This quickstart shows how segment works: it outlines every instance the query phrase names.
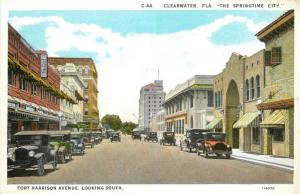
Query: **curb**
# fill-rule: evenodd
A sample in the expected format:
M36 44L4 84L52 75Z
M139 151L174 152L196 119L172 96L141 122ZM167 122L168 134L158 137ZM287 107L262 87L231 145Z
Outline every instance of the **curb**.
M270 162L265 161L261 160L253 159L240 156L232 155L232 158L239 160L244 161L255 164L267 166L276 168L285 170L291 172L295 171L293 166L286 165Z

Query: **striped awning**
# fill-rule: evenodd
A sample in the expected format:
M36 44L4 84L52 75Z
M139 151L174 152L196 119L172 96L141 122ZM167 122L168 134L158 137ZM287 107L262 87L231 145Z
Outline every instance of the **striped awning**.
M253 121L259 116L259 112L254 112L250 113L245 113L233 126L233 128L245 128Z
M222 122L222 118L218 117L215 118L207 125L207 129L211 129L215 128L218 124Z
M285 115L284 111L280 110L276 110L259 124L261 125L259 126L268 128L273 127L284 127L285 123Z

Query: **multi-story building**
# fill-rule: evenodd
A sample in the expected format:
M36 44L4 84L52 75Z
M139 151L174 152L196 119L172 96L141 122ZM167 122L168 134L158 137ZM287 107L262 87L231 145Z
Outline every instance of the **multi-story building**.
M294 11L289 11L256 34L259 40L265 42L266 48L249 57L233 53L222 72L214 77L215 112L214 110L215 119L206 127L215 131L222 131L226 133L228 143L234 147L245 151L289 157L293 156L293 130L294 110L293 105L294 101L293 97L294 49Z
M155 115L161 108L161 104L164 102L165 98L165 93L163 90L163 81L161 80L155 80L154 82L144 86L140 89L139 108L139 129L144 131L147 132L150 130L150 125L151 115Z
M61 79L60 83L60 87L62 91L69 95L74 101L76 103L71 103L67 101L63 101L60 103L61 119L61 128L65 129L69 129L75 126L79 123L83 122L83 93L85 86L82 77L77 71L75 65L71 63L67 63L66 65L62 66L60 65L56 66L56 67L60 74Z
M207 124L213 120L213 76L209 75L196 75L183 83L178 85L166 95L166 99L163 105L166 114L165 117L165 125L167 131L174 131L177 141L185 134L186 129L191 128L196 128L205 129Z
M263 119L260 125L262 129L262 153L288 157L293 157L294 153L294 11L290 10L257 33L256 35L259 40L265 43L266 54L265 61L265 80L264 93L262 97L262 101L257 106L258 109L263 112Z
M69 63L75 64L77 72L82 76L85 86L84 92L83 93L84 97L83 110L83 123L87 124L89 128L94 129L98 127L99 123L98 97L98 91L97 87L98 83L98 75L96 67L94 61L90 58L75 58L55 57L49 57L49 64L50 64L56 67L57 66L63 66Z
M161 139L162 138L162 134L165 130L166 132L165 123L165 111L162 107L162 109L156 113L157 117L156 119L157 125L157 129L158 139Z
M60 90L60 78L59 74L55 69L48 65L47 51L35 51L18 32L8 23L8 142L14 141L13 134L21 130L55 130L59 129L60 99L70 100L70 97L61 91Z
M208 129L218 132L225 132L227 135L227 141L235 148L239 148L242 150L256 152L260 153L261 148L260 133L260 128L259 124L262 118L260 113L256 106L261 100L261 97L263 93L264 75L264 49L250 56L243 56L237 53L233 53L228 61L224 70L219 74L214 77L214 106L215 108L214 113L215 117L213 121L207 125Z

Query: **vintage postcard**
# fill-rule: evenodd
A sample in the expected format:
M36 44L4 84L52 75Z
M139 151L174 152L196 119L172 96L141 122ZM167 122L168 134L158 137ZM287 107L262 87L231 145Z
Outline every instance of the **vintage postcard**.
M2 0L1 5L1 77L1 172L1 193L102 193L180 193L184 192L203 193L277 193L288 194L299 193L299 118L299 77L295 76L299 71L299 27L300 3L292 0L262 1L165 0L152 2L139 0L98 2L94 0L70 1Z

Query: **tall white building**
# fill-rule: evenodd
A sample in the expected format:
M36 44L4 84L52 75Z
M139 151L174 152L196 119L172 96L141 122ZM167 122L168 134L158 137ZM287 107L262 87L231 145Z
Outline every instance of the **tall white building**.
M139 129L144 131L147 132L151 129L150 128L151 115L155 115L157 112L161 110L162 103L164 103L165 97L165 93L163 90L163 81L161 80L155 80L154 83L151 83L142 87L140 91L139 108Z

